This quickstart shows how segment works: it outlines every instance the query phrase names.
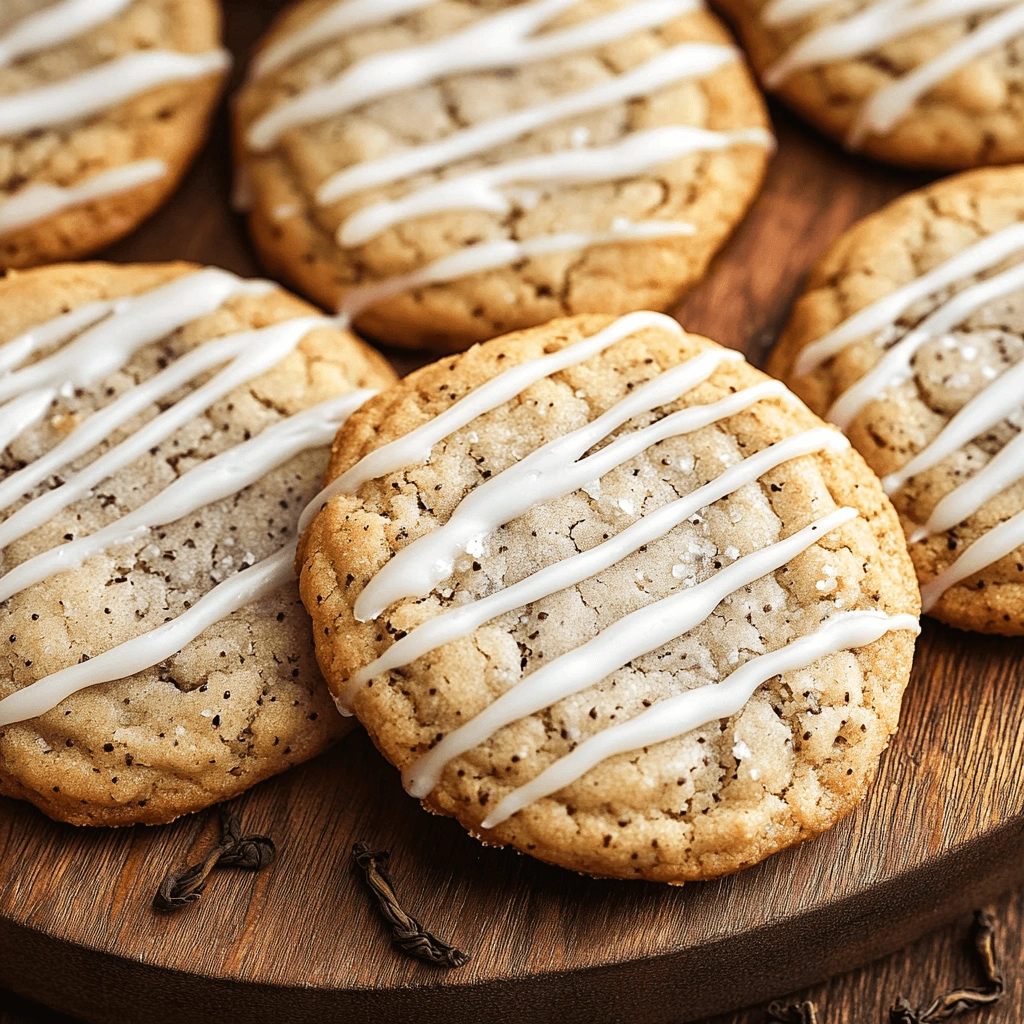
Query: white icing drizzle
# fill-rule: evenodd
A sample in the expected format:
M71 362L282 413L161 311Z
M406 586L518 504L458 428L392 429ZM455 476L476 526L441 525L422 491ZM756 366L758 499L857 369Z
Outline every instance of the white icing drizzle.
M286 131L332 117L401 90L418 87L449 75L506 67L560 56L608 43L638 31L659 26L695 8L695 0L638 0L623 8L571 27L533 36L547 22L576 4L580 0L532 0L482 19L459 31L433 42L373 56L356 63L330 82L310 88L283 102L256 120L247 133L248 146L259 153L271 149Z
M228 51L216 50L198 54L189 54L172 51L149 50L130 53L51 84L5 96L0 103L0 138L56 126L101 112L156 87L205 77L225 71L231 65Z
M56 353L20 370L0 376L0 401L41 386L86 386L119 369L141 348L161 339L190 321L214 311L233 296L265 294L274 288L266 282L247 282L225 271L209 268L181 277L141 295L120 299L108 305L109 316L103 320L97 315L94 325ZM54 342L71 326L77 327L78 321L70 314L10 342L11 352L18 352L27 345L34 350ZM90 319L104 308L99 304L90 304L83 319Z
M238 386L256 378L286 357L312 329L338 326L337 319L311 315L219 338L186 353L152 378L129 389L78 427L63 443L0 483L0 503L8 505L48 476L101 443L120 425L205 371L225 362L229 365L107 452L0 523L0 548L37 527L106 478L126 466ZM32 405L69 383L90 384L123 366L133 352L217 308L236 294L264 294L272 287L265 282L245 282L223 271L207 270L191 274L137 296L90 304L43 324L0 348L0 385L16 397L4 407L5 414L24 405L23 419L39 418ZM139 508L96 532L23 561L0 579L0 600L5 600L29 586L82 563L85 559L244 489L303 450L325 446L348 415L372 393L362 390L331 400L267 428L257 436L195 466ZM295 540L278 552L218 585L182 615L124 644L40 680L0 701L0 725L41 715L81 688L135 674L173 655L211 625L294 579ZM9 372L33 354L64 342L64 348L20 370Z
M569 754L557 760L530 782L514 790L498 803L480 826L485 829L493 828L532 803L564 788L610 757L670 740L715 721L733 716L739 712L763 683L783 673L802 669L829 655L866 646L892 631L906 630L918 635L920 628L917 618L907 614L890 616L880 612L855 611L833 614L811 634L801 637L776 651L753 658L720 683L705 685L659 702L629 721L605 729L584 741Z
M408 14L438 2L438 0L342 0L331 5L305 25L266 48L254 58L250 71L251 79L259 79L275 71L311 50L341 36Z
M861 146L869 134L888 134L929 90L974 59L1024 33L1024 3L1005 0L876 0L853 15L810 32L762 75L768 88L777 88L791 75L803 69L871 53L891 41L954 18L975 16L1010 8L970 29L967 34L937 56L921 64L892 83L877 89L862 105L845 141L852 149ZM819 10L828 0L773 0L763 10L762 19L768 25L782 24Z
M692 236L696 229L690 222L652 221L616 224L610 230L602 232L570 232L532 237L521 241L502 239L469 246L424 267L407 274L384 279L352 290L341 303L340 312L354 318L369 307L410 290L452 281L479 273L508 266L521 260L556 253L629 241L663 239Z
M5 196L0 193L0 234L40 221L74 206L126 192L163 177L168 173L167 165L160 159L147 159L120 166L93 176L71 186L59 186L48 183L37 183Z
M159 627L102 653L86 662L71 666L41 679L0 700L0 726L5 726L45 714L73 694L88 687L127 677L147 669L174 655L208 628L252 602L262 599L293 580L296 542L292 541L279 551L216 586L185 612Z
M337 239L341 246L361 245L393 226L424 215L462 209L482 209L505 215L516 205L501 188L516 183L593 182L638 175L668 161L696 152L722 149L741 144L752 144L770 148L775 144L772 135L763 129L746 129L728 132L711 131L687 126L665 126L635 133L613 146L555 152L517 160L458 176L418 190L400 199L376 203L359 211L347 219L338 230Z
M904 0L883 0L869 6L850 17L825 26L800 40L784 57L766 70L763 76L766 86L776 88L785 79L799 70L872 52L888 41L951 18L1003 9L1014 0L924 0L915 4Z
M883 478L883 485L889 494L895 493L912 477L935 466L948 456L959 450L973 438L983 434L1024 404L1024 359L1000 376L970 401L949 421L936 438L899 470Z
M44 416L57 393L55 388L41 388L26 393L0 406L0 452L4 449L24 431Z
M344 420L373 393L368 391L356 391L294 415L266 429L256 437L207 460L185 473L148 502L91 535L83 536L22 562L0 578L0 601L5 601L15 594L57 573L79 566L88 558L117 544L137 539L156 527L171 523L205 506L239 492L305 450L329 445Z
M62 484L27 503L0 524L0 549L39 527L72 502L84 496L100 482L140 457L237 387L267 371L288 355L309 332L319 327L330 326L333 322L323 317L311 316L286 321L266 328L243 332L241 351L226 368L77 473L66 478Z
M557 562L500 591L432 618L392 644L381 656L355 674L337 702L344 713L348 711L357 689L382 673L407 665L444 644L466 635L500 615L544 598L596 575L648 544L663 537L694 514L790 460L821 451L841 451L850 445L844 436L829 428L813 428L781 441L742 461L691 493L645 515L637 522L613 537L583 552Z
M918 100L939 83L976 58L1024 33L1024 3L1018 3L1008 11L983 23L939 56L922 65L892 84L879 90L865 103L847 137L848 146L859 147L869 134L885 134L892 130L906 115Z
M918 542L933 534L943 532L967 519L993 497L1024 478L1024 431L998 452L980 471L944 497L935 508L926 525L915 531L911 536L911 542Z
M1018 222L990 235L916 279L858 312L820 339L805 347L794 367L797 374L809 373L858 339L891 325L915 303L952 287L1024 251L1024 223ZM953 293L938 308L888 350L879 362L834 402L827 418L845 429L876 396L911 377L914 356L924 344L942 336L989 303L1024 289L1024 262ZM934 439L896 471L882 479L885 490L893 496L914 476L927 471L1003 421L1024 402L1024 361L1019 361L980 391L956 413ZM910 542L916 543L965 521L995 496L1024 477L1024 434L1005 445L981 470L944 497L934 509L927 523L910 531ZM926 612L933 608L946 590L1008 554L1024 541L1024 527L1016 516L979 539L940 575L922 586Z
M678 322L661 313L642 311L623 316L598 333L548 355L525 362L490 379L440 414L409 433L372 451L322 490L300 518L298 532L303 533L317 513L332 499L343 494L354 494L363 484L429 459L433 446L485 413L520 395L533 383L601 353L614 344L647 328L660 328L682 338L684 332Z
M738 58L738 52L734 47L702 43L681 43L624 74L593 87L507 114L455 132L437 142L411 147L390 155L349 167L328 178L317 191L317 201L324 206L368 188L387 184L464 159L475 156L553 123L603 108L615 103L636 98L686 79L705 75Z
M39 12L21 19L7 32L0 36L0 67L4 67L23 57L60 44L70 40L120 13L130 4L133 0L63 0Z
M1024 251L1024 222L1018 222L987 236L938 266L859 311L822 337L803 349L795 365L795 372L802 376L808 374L844 349L855 340L889 326L917 302L973 275L986 271L1013 254Z
M921 586L922 606L925 612L931 611L941 598L948 590L1015 551L1024 544L1024 512L1021 512L989 531L964 551L954 563L933 579Z
M943 335L991 301L1012 293L1024 287L1024 262L1002 273L987 279L958 293L928 317L917 327L886 351L882 359L866 374L838 398L826 415L829 420L845 430L866 405L886 389L903 382L912 376L912 364L915 354L928 342Z
M741 558L702 583L671 595L620 619L586 643L535 670L464 725L445 736L404 771L402 780L410 795L424 799L438 783L444 768L452 759L487 741L497 730L552 705L595 684L630 661L669 643L703 622L729 594L774 571L817 543L823 536L858 516L856 509L841 507L791 536Z
M445 523L400 550L365 587L354 605L354 616L359 622L378 617L388 606L403 598L428 594L453 571L455 559L472 546L482 547L488 534L543 502L576 491L589 482L597 480L663 440L695 431L751 406L762 398L782 394L783 385L771 381L739 392L713 404L693 406L671 414L642 429L627 432L593 454L581 459L584 453L634 417L674 401L708 378L730 356L732 362L742 358L737 354L711 351L659 375L585 426L549 442L468 492Z

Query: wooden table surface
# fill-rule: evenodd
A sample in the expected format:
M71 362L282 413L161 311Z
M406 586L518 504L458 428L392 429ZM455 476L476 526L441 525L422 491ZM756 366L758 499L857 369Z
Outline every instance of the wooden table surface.
M969 916L932 933L903 950L856 971L841 975L813 988L795 994L786 1001L814 1000L819 1009L819 1024L886 1024L888 1008L899 994L905 995L915 1007L929 1003L934 996L955 986L978 984L977 969L969 944L971 921ZM997 920L997 947L1007 992L997 1007L981 1010L959 1019L966 1024L1020 1024L1024 1019L1024 888L1020 888L989 905ZM0 991L0 1024L77 1024L71 1019ZM701 1024L763 1024L766 1008L759 1006ZM565 1024L586 1024L583 1020Z

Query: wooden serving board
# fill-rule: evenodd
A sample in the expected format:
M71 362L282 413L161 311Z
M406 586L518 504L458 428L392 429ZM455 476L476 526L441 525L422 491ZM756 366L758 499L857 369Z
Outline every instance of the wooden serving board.
M425 815L362 733L355 733L328 755L254 789L240 803L245 827L272 834L281 854L264 873L217 872L203 901L169 918L151 911L152 895L166 870L196 861L216 839L216 815L200 815L160 829L81 830L54 824L27 805L0 799L0 986L90 1021L122 1024L418 1021L422 1024L501 1021L684 1022L781 994L897 948L1024 876L1024 780L1021 776L1024 712L1024 642L961 634L930 623L925 627L901 725L866 804L829 834L728 879L676 889L647 883L595 881L477 844L454 822ZM924 180L852 159L776 110L781 146L764 193L710 276L679 311L683 324L763 360L811 263L850 223ZM228 210L229 172L226 116L222 114L214 139L172 204L107 256L118 261L185 258L249 274L259 272L240 223ZM352 843L361 840L392 850L399 889L430 928L474 954L468 967L445 972L398 957L349 860ZM239 0L227 3L230 45L243 56L276 5Z

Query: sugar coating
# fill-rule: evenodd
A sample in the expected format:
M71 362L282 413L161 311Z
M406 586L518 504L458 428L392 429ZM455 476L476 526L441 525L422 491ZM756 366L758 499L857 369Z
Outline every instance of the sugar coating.
M31 801L52 817L78 824L159 823L235 795L258 781L320 752L344 731L315 665L306 616L295 587L288 587L212 626L181 652L148 672L81 691L41 718L0 729L0 790ZM133 542L123 543L12 597L3 607L4 633L0 647L0 696L133 638L180 614L224 579L276 551L292 535L301 509L318 491L325 458L324 449L303 452L244 491ZM292 414L360 386L382 387L395 378L382 359L351 335L331 329L313 331L282 363L224 397L207 411L44 525L3 550L4 571L42 551L100 528L146 502L187 470ZM218 310L139 352L125 367L93 386L58 397L47 417L0 455L0 478L56 445L77 422L182 354L217 336L312 313L311 307L281 290L266 295L234 298ZM0 343L71 308L100 299L137 294L198 268L179 263L147 266L67 265L8 275L0 284ZM79 469L157 414L156 405L112 434L107 443L70 464ZM185 389L162 400L160 410L184 395ZM31 492L32 497L57 483L53 478Z
M496 733L491 740L452 762L425 806L456 817L473 833L500 798L597 731L637 715L659 700L725 677L735 666L814 629L842 596L846 607L914 613L919 607L914 577L894 511L859 455L849 451L797 458L695 515L661 539L594 577L504 616L359 690L354 709L385 756L401 769L532 671L585 642L626 614L709 577L733 559L781 539L840 505L853 505L863 514L784 567L727 598L704 624L583 691ZM518 398L480 417L436 446L429 461L366 484L355 497L336 499L316 518L300 545L301 594L313 618L318 659L334 693L399 635L447 608L512 584L540 568L595 545L755 452L820 421L801 406L772 398L715 426L663 442L588 487L530 511L489 535L478 553L460 560L452 577L427 598L400 600L374 622L355 623L351 608L362 587L395 551L445 521L468 490L544 443L590 421L657 373L714 346L705 339L651 327L577 366L535 383ZM681 882L726 874L830 827L861 799L896 723L913 649L912 637L895 632L857 653L842 653L768 683L738 715L660 745L611 758L565 789L529 807L481 837L589 874ZM326 478L334 478L367 452L414 429L501 371L599 332L611 318L581 315L501 338L419 370L360 410L339 433ZM678 407L713 401L766 378L747 364L729 364L677 403L633 420L624 430L635 429ZM826 596L815 585L827 575L837 586Z
M73 186L96 175L140 160L161 159L168 168L166 175L125 192L89 202L0 235L0 268L21 268L83 257L124 236L150 215L174 192L206 137L225 76L218 74L152 89L124 103L86 119L10 137L0 137L0 194L39 184ZM0 68L0 97L48 85L130 53L152 48L199 54L221 46L222 16L218 0L135 0L122 13L73 39ZM15 22L50 5L37 0L11 0L0 5L0 32L9 29Z
M768 160L764 147L749 145L690 155L626 180L539 188L510 216L477 210L446 212L400 224L353 250L339 248L333 238L342 220L368 205L451 176L514 159L586 145L610 146L634 131L666 125L689 125L716 130L769 126L763 102L744 63L732 61L706 77L682 81L647 98L622 102L539 129L476 157L320 208L312 198L326 177L342 168L445 137L454 131L607 82L683 42L732 43L716 17L701 9L597 49L502 70L452 76L432 85L387 96L345 115L291 131L275 151L262 155L244 152L243 133L260 114L297 91L335 76L358 59L441 37L510 5L492 0L448 0L391 23L353 32L241 90L237 104L236 150L245 164L252 193L251 232L264 260L276 273L330 309L356 286L416 269L474 243L559 233L606 231L614 219L687 221L697 227L693 237L560 252L445 284L417 290L376 305L356 319L358 328L391 344L451 352L499 334L568 314L670 308L697 280L756 195ZM311 20L325 5L319 0L305 0L288 9L262 41L267 46ZM629 5L635 0L585 0L548 24L553 31Z
M995 48L954 72L919 100L908 115L886 134L870 134L858 148L869 156L906 166L956 169L1024 160L1024 104L1020 101L1024 80L1019 38ZM793 73L775 91L818 128L841 141L847 136L862 106L871 95L933 59L964 38L977 23L978 14L946 18L940 24L903 35L862 56L835 61ZM868 8L871 0L841 0L823 5L807 16L776 25L765 25L761 15L769 0L716 0L716 5L735 25L753 66L760 75L809 33Z
M883 351L871 336L861 340L805 378L795 377L792 368L801 349L858 310L925 273L990 234L1024 218L1024 168L990 169L965 173L903 197L855 226L818 263L770 362L770 370L788 383L815 411L822 412L876 362ZM1019 291L984 306L949 333L926 344L915 356L912 379L873 400L851 424L848 436L879 476L898 470L938 435L955 413L1024 355L1024 292ZM959 628L1013 635L1024 635L1024 551L1019 549L949 590L930 614ZM1018 412L928 471L915 476L893 498L907 534L926 522L939 501L985 465L1024 425ZM956 527L909 546L921 581L935 577L989 530L1024 509L1024 481L1009 486ZM953 293L949 290L912 306L882 341L898 339ZM986 271L985 278L1020 261L1020 255ZM972 276L956 287L958 291L980 279Z

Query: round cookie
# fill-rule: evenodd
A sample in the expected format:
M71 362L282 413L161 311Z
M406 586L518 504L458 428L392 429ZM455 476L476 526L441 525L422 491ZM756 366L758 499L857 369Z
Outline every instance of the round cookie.
M236 145L239 179L255 244L267 266L324 306L349 313L360 330L389 344L447 352L564 314L671 308L700 277L757 194L773 144L763 100L722 24L693 0L346 0L305 0L287 9L264 39L236 105Z
M1010 2L983 3L936 0L894 0L717 0L717 6L732 20L765 87L782 97L822 131L843 142L847 147L885 161L909 167L956 169L1024 160L1024 72L1020 61L1024 46L1024 8Z
M840 424L882 480L899 513L921 584L926 612L959 628L1011 635L1024 635L1024 305L1024 167L970 171L905 196L855 226L819 262L770 361L770 368L820 414Z
M314 622L318 660L340 707L353 709L387 759L402 769L407 789L433 811L455 816L476 836L588 874L681 883L734 871L831 827L861 799L897 721L917 633L918 592L895 513L862 458L782 387L729 352L656 313L635 313L621 319L587 314L500 338L417 371L355 413L336 439L321 509L300 543L300 591Z
M0 445L0 600L5 624L0 686L0 791L32 802L52 817L75 824L114 825L164 822L232 796L324 749L345 731L317 669L293 570L297 520L304 505L318 491L331 437L349 410L395 377L377 354L310 306L266 282L246 282L221 270L175 265L63 265L9 274L0 284Z
M124 236L151 215L175 190L204 141L231 59L220 43L222 17L218 0L11 0L0 5L0 268L22 268L85 256Z

